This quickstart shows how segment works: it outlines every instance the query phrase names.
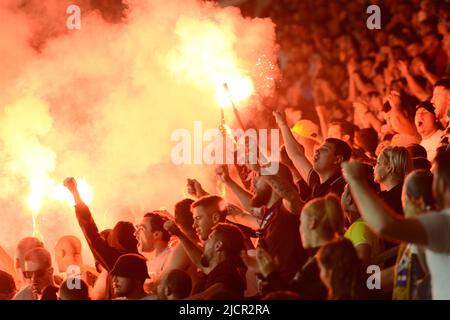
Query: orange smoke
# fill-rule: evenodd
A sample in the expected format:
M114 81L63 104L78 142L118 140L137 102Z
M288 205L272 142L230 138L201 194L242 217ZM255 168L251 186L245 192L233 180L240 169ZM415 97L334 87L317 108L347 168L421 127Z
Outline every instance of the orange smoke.
M119 220L132 221L141 217L146 211L165 206L171 211L175 202L182 199L184 194L172 192L184 186L186 178L198 178L207 190L214 192L216 186L212 169L201 165L174 166L169 155L173 145L170 134L180 127L192 131L194 121L201 121L205 130L219 126L220 106L229 106L230 99L222 84L227 83L233 100L245 117L247 105L258 104L261 98L271 94L277 74L274 25L269 19L244 19L237 8L220 8L212 3L193 0L131 0L124 22L112 24L104 21L98 12L82 7L90 1L77 1L81 6L82 26L80 30L69 31L51 19L66 0L51 0L47 1L29 0L23 9L10 7L15 0L9 0L8 7L0 3L0 53L5 59L0 60L0 68L9 72L0 75L1 90L0 95L0 206L9 209L2 213L2 220L12 222L8 228L0 227L0 244L12 248L20 238L30 234L33 227L29 212L38 212L38 225L46 241L53 242L63 234L74 234L82 237L67 195L59 183L67 176L84 177L84 182L78 181L85 201L89 203L98 225L111 227ZM230 112L227 124L233 119Z

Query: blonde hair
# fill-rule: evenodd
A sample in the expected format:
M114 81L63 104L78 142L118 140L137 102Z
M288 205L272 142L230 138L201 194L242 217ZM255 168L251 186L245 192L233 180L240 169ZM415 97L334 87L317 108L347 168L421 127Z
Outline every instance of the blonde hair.
M307 214L309 216L313 216L318 219L319 223L319 227L324 233L327 237L332 238L337 234L335 233L342 234L343 232L344 219L343 212L341 206L340 201L336 195L330 193L327 196L314 199L310 201L305 205L304 210L304 214Z
M410 155L408 151L405 147L393 146L386 146L379 155L379 159L384 159L391 165L393 170L392 173L393 177L399 180L403 180L406 176L412 169L412 160Z

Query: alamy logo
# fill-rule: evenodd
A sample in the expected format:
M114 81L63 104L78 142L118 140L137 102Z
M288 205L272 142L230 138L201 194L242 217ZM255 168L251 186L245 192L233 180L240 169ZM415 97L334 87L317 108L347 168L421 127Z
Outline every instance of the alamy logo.
M69 266L68 266L66 271L67 277L67 288L71 290L76 289L81 289L81 270L79 266L77 265L71 265Z
M66 13L71 15L67 18L66 23L66 27L70 30L78 29L78 31L81 27L81 10L79 6L75 5L71 5L67 7Z
M183 128L176 129L171 136L171 140L176 143L171 152L171 159L173 163L177 165L186 164L205 164L209 165L214 164L257 164L261 165L261 175L275 175L278 171L278 167L279 133L278 129L249 129L245 130L239 129L228 129L224 135L224 130L214 129L203 130L202 121L195 121L194 125L193 136L190 130ZM271 156L271 161L267 160L269 155ZM270 150L267 149L270 141Z
M381 270L379 266L377 265L369 265L366 270L366 273L371 275L367 278L366 284L368 289L371 290L377 289L381 289Z
M381 29L381 10L379 6L377 5L370 5L369 7L368 5L366 12L367 14L371 14L367 19L366 24L367 28L371 30L377 29Z

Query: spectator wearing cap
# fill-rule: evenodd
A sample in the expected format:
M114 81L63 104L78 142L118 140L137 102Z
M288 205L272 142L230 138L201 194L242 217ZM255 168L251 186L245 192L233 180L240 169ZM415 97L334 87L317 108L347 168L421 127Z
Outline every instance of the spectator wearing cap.
M90 209L82 200L78 190L76 180L71 177L65 179L64 184L74 198L75 206L75 211L78 222L83 232L90 249L95 259L106 271L110 272L119 257L124 254L133 253L138 253L137 245L138 241L134 235L135 229L132 223L125 221L121 221L117 222L107 239L101 235L91 213ZM113 291L110 277L107 275L105 286L106 290L104 295L101 294L96 298L109 299Z
M14 279L11 275L4 271L0 270L0 300L11 300L14 296L16 292L16 288Z
M286 147L287 154L302 177L305 180L312 191L311 198L315 198L324 196L331 192L336 194L339 198L342 194L345 186L345 182L342 177L341 172L341 163L350 159L352 154L352 149L345 141L334 138L327 138L314 153L313 163L309 162L305 155L305 148L296 141L294 136L287 124L284 113L274 112L275 119L280 130Z
M146 259L140 255L136 254L126 254L119 257L110 273L113 279L113 288L116 297L128 300L156 300L156 295L148 295L144 290L144 281L149 278L146 262Z
M305 155L310 162L313 162L314 154L314 148L322 143L322 139L319 134L319 127L315 123L310 120L303 119L295 123L291 130L293 132L296 139L305 149Z
M441 137L443 135L443 131L438 129L437 121L435 113L435 109L433 105L430 101L426 100L417 105L416 109L415 118L415 123L417 130L420 135L422 139L420 143L425 149L427 152L427 158L431 163L434 159L436 154L436 150L440 143Z

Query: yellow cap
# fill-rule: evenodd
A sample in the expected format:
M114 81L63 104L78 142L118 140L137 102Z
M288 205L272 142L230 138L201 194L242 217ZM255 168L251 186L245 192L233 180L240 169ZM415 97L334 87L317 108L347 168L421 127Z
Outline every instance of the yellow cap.
M322 140L319 134L319 127L313 122L309 120L305 119L304 119L295 123L291 130L293 133L299 136L313 140L319 144L321 144Z

